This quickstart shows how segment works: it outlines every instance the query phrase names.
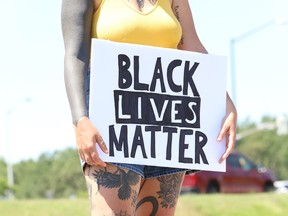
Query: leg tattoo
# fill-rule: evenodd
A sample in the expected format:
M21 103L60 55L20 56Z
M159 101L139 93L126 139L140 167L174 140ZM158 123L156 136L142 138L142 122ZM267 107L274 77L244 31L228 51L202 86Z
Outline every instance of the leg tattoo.
M137 200L138 194L135 189L134 191L133 189L132 194L131 206L134 208L136 207Z
M158 202L156 198L152 196L148 196L150 197L145 197L139 201L136 207L136 211L143 203L150 202L152 205L152 210L150 214L150 216L155 216L158 210L159 206Z
M132 215L127 213L127 211L122 211L122 209L119 213L115 213L115 216L132 216Z
M100 171L95 170L93 174L98 185L107 188L119 188L118 191L118 195L119 199L123 200L127 200L131 198L131 194L137 194L136 190L132 192L131 186L133 186L137 184L140 180L140 179L139 175L134 172L129 170L126 174L125 170L119 168L114 172L108 172L105 167L105 170L98 170Z
M182 177L182 173L178 173L173 175L165 176L158 177L157 179L160 183L160 191L157 192L159 200L160 199L162 199L161 204L163 209L164 208L171 208L175 207L179 193L180 185L181 187Z

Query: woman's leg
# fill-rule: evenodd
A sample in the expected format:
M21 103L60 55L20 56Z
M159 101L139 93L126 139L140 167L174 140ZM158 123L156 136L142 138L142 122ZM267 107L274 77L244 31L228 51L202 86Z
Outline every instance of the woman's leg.
M139 192L136 209L136 216L173 216L175 213L177 203L184 175L184 172L178 173L149 179L142 181L141 187Z
M108 164L106 168L86 165L84 172L89 194L91 210L91 216L112 216L116 215L123 216L131 216L135 214L137 199L141 181L141 176L135 172L131 171Z

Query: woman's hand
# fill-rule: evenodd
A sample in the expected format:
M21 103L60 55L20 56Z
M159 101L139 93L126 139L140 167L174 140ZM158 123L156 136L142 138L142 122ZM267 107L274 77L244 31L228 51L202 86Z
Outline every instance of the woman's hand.
M220 157L219 163L222 163L229 155L233 150L234 148L236 138L237 120L237 112L235 107L233 103L228 94L227 93L226 117L222 126L222 128L219 135L218 136L217 141L221 141L225 136L226 138L226 149L224 153L221 158Z
M108 150L105 143L96 127L93 124L87 117L83 117L78 120L77 127L75 127L75 129L76 139L78 151L81 158L83 160L90 165L99 165L103 167L106 167L106 163L102 161L96 149L96 144L98 144L100 148L104 153L108 154Z

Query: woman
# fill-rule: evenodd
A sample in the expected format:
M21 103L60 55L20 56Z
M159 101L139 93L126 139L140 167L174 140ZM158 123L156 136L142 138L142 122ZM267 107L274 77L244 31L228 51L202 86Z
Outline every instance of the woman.
M98 145L103 152L109 153L105 143L95 126L89 119L86 105L88 100L86 96L89 78L87 74L89 69L91 37L121 42L141 44L155 46L207 53L196 33L188 0L62 0L62 26L65 48L65 83L74 125L79 156L83 161L83 168L90 198L92 215L163 215L167 216L174 215L179 193L185 170L161 167L143 166L128 164L105 163L99 157L94 145ZM220 164L228 157L234 146L236 131L236 110L229 96L227 94L227 114L217 141L227 137L226 151L220 159Z

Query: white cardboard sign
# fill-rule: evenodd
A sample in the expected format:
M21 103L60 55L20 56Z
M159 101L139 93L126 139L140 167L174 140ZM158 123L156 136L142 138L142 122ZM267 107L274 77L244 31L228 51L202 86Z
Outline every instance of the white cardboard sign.
M113 42L105 40L92 39L89 116L100 132L109 150L109 155L102 153L97 144L97 149L102 159L107 162L118 162L204 170L225 171L225 163L219 164L218 162L225 149L225 139L221 142L216 142L226 110L226 58L222 56L203 54L179 50Z

